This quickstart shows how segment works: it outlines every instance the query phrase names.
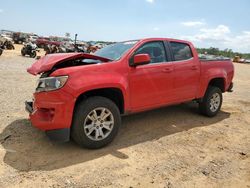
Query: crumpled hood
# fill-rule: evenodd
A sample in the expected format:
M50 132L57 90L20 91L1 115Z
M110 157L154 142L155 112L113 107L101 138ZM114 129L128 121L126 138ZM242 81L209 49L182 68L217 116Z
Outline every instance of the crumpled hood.
M58 53L56 54L49 54L36 61L32 66L27 69L27 73L28 72L33 75L35 75L51 70L54 66L59 64L65 61L70 60L82 58L89 59L99 60L103 62L107 62L112 60L102 57L96 56L91 54L83 53Z

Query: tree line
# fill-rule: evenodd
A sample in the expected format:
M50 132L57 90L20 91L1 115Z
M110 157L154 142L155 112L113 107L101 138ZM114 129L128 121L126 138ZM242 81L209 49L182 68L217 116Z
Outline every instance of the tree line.
M220 50L219 48L209 47L211 48L197 48L198 53L200 54L204 54L206 53L211 55L222 56L226 57L233 58L236 56L240 56L240 58L246 59L250 59L250 53L243 53L233 52L233 50L231 49Z

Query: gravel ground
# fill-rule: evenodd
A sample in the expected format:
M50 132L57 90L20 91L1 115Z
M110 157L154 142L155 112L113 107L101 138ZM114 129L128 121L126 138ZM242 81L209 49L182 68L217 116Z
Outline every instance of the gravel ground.
M222 111L214 118L206 118L198 114L196 104L191 103L174 106L135 115L123 117L123 124L118 136L110 146L97 150L90 150L82 149L73 143L57 144L52 142L40 131L32 127L28 120L28 116L24 109L24 101L31 98L34 90L37 78L26 73L26 69L36 60L20 56L20 46L16 46L16 51L5 51L0 58L0 155L0 187L116 187L199 187L245 187L250 188L250 65L235 64L236 72L234 93L225 93Z

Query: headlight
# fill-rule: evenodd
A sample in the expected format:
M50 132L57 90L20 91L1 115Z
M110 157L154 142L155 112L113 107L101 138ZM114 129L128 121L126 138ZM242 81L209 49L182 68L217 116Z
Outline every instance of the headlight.
M38 81L38 85L36 89L36 92L51 91L56 90L62 88L65 84L68 78L68 76L60 76L58 77L54 77L40 78Z

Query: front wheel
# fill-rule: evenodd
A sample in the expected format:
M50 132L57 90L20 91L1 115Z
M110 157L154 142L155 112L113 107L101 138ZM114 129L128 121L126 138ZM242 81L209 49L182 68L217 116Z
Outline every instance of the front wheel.
M37 57L36 56L36 51L31 51L30 53L30 57L33 58Z
M211 117L215 116L220 110L222 103L223 99L222 95L222 91L217 87L209 86L203 99L202 102L199 103L199 108L201 113L206 116Z
M71 135L75 142L81 146L86 148L95 149L103 147L111 142L117 134L121 124L121 120L120 113L118 108L114 102L107 98L101 97L95 96L97 97L91 97L84 100L77 104L73 120Z

